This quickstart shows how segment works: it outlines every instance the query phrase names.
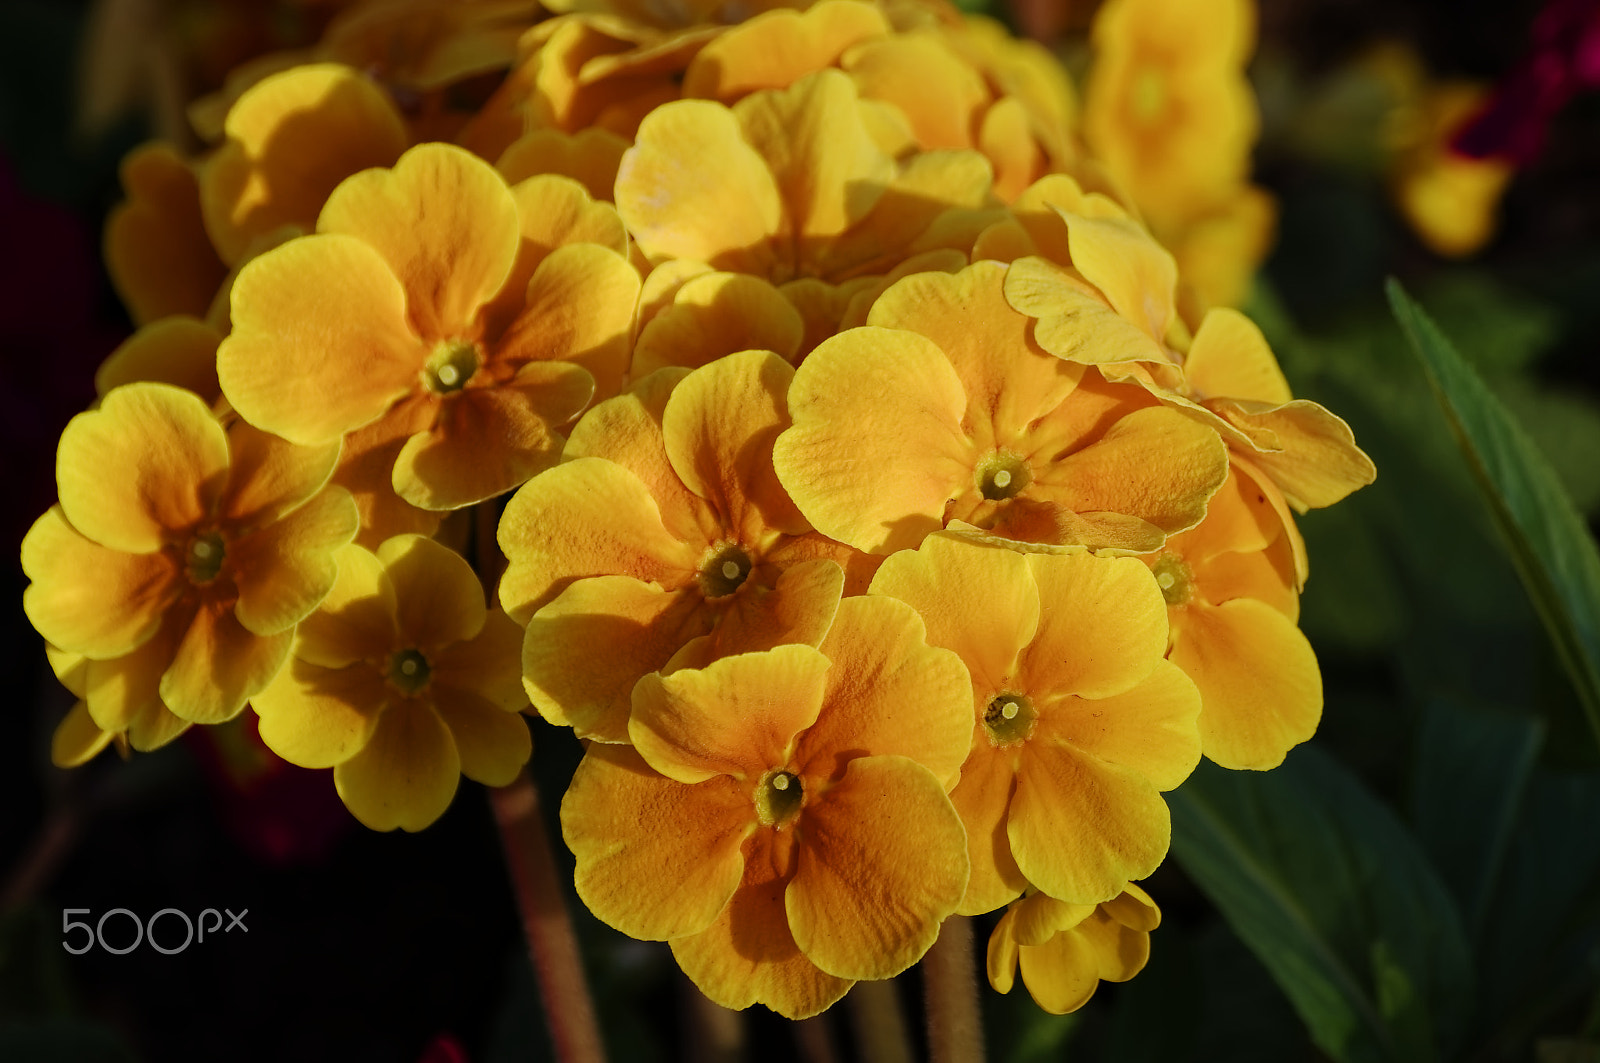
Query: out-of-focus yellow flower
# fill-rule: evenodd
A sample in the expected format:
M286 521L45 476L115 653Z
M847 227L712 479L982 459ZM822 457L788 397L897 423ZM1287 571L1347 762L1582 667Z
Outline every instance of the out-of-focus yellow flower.
M1070 905L1036 891L1017 901L1006 912L990 936L987 953L987 971L991 986L1001 993L1011 992L1019 965L1025 986L1037 1004L1051 1014L1065 1014L1081 1008L1091 997L1101 981L1126 982L1142 970L1149 957L1149 933L1160 924L1160 910L1143 890L1129 882L1117 897L1097 905Z
M521 629L501 612L488 610L476 575L459 555L432 540L406 534L386 541L375 554L356 545L339 552L339 580L318 611L302 622L296 634L294 658L273 684L251 701L260 719L260 737L274 753L303 768L333 768L338 794L357 819L374 830L421 830L438 818L450 804L462 775L488 785L509 785L528 760L532 740L518 711L526 706L516 661Z
M228 271L210 242L201 211L199 182L192 166L169 145L152 142L129 153L120 164L121 185L128 199L109 213L104 236L104 255L114 288L136 324L142 325L173 314L204 317Z
M1292 747L1311 738L1321 717L1322 681L1313 649L1298 628L1297 532L1271 481L1243 459L1235 458L1228 482L1212 501L1206 520L1191 531L1171 537L1160 553L1146 558L1167 603L1171 626L1170 660L1193 679L1201 694L1200 734L1204 755L1227 768L1265 769L1277 766Z
M218 351L218 373L229 401L249 421L305 444L347 440L338 481L353 489L362 508L364 544L397 530L433 531L440 511L458 508L510 490L557 459L563 441L559 430L599 394L619 389L627 362L639 277L623 255L627 238L611 208L591 203L577 182L557 177L533 177L513 189L486 163L455 147L430 143L411 150L391 170L371 169L343 182L323 207L315 235L292 241L250 262L233 285L233 331Z
M1227 475L1226 448L1214 431L1177 411L1160 408L1142 389L1106 382L1092 366L1071 363L1046 352L1031 338L1032 320L1008 306L1002 291L1007 267L984 260L956 274L922 273L899 280L874 303L866 327L847 331L821 344L800 367L789 396L794 425L777 440L774 465L797 505L819 531L869 552L887 554L917 545L926 535L959 520L1016 541L1152 550L1166 534L1194 526Z
M1245 283L1267 249L1273 213L1266 195L1248 185L1250 154L1259 126L1255 100L1243 69L1254 44L1255 14L1251 0L1110 0L1098 11L1093 28L1095 55L1086 91L1082 130L1093 154L1162 240L1177 255L1186 284L1198 286L1200 308L1237 302L1245 293Z
M337 459L338 447L297 448L239 421L225 430L195 395L161 383L133 383L110 392L99 409L75 417L62 435L56 460L60 503L36 522L22 544L22 567L32 581L23 602L32 624L56 647L89 658L85 683L86 706L97 727L110 732L132 731L137 720L149 727L158 702L183 720L212 724L232 717L275 676L288 654L294 627L327 593L337 573L332 553L355 534L356 510L344 490L324 487Z
M544 718L604 742L626 741L631 692L639 678L655 670L701 666L718 657L766 649L786 642L815 646L828 630L842 590L864 591L874 561L813 531L784 492L772 468L771 442L789 423L784 401L794 370L771 352L751 351L729 356L696 371L662 370L628 394L598 405L573 429L563 463L531 480L506 506L498 537L509 564L499 589L507 613L528 625L522 660L529 696Z
M913 610L891 599L867 595L842 601L833 627L819 649L792 644L640 681L628 730L634 746L592 744L562 804L563 835L575 855L578 894L603 921L639 939L668 940L683 970L714 1001L733 1009L759 1002L793 1019L818 1013L840 998L855 980L890 978L921 958L960 899L968 873L963 829L945 794L967 752L971 722L965 673L955 654L928 646Z
M1516 168L1510 161L1496 158L1474 159L1451 149L1451 140L1484 104L1489 92L1483 86L1464 83L1443 83L1429 89L1416 105L1394 167L1392 182L1395 199L1410 226L1430 249L1445 257L1465 257L1477 251L1494 235L1499 201Z
M972 748L951 797L966 826L972 875L959 912L970 915L991 911L1018 896L1030 883L1054 897L1090 905L1115 897L1129 879L1146 877L1164 860L1170 840L1170 818L1160 792L1178 787L1200 759L1195 720L1201 705L1193 683L1165 657L1168 620L1160 592L1139 560L1074 553L1024 553L942 532L884 560L870 590L908 602L924 618L930 644L956 651L971 674Z
M95 391L102 397L121 385L143 381L167 383L195 393L205 404L214 405L222 395L216 374L216 351L222 337L214 328L192 317L175 314L147 324L117 347L100 366L95 375Z

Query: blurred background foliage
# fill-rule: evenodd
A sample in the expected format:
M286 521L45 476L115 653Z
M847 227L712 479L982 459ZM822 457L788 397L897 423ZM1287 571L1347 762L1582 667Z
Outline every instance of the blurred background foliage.
M1254 79L1264 120L1254 175L1280 202L1279 240L1246 308L1267 333L1296 392L1345 416L1380 471L1376 484L1302 522L1313 565L1301 621L1322 662L1327 702L1319 736L1268 775L1202 769L1173 797L1174 855L1147 885L1165 911L1147 971L1067 1017L1044 1015L1023 993L984 996L992 1060L1539 1062L1600 1061L1600 754L1571 672L1520 581L1507 540L1418 358L1384 299L1384 277L1396 275L1531 443L1579 515L1562 549L1592 552L1600 481L1600 94L1578 95L1550 117L1542 146L1509 178L1493 238L1470 257L1442 258L1411 230L1394 204L1395 114L1420 82L1460 78L1491 86L1525 61L1539 2L1400 0L1262 0ZM6 737L0 799L0 1060L357 1060L509 1062L550 1056L484 794L468 783L445 818L419 837L376 835L350 825L326 777L265 762L247 735L184 742L125 764L108 757L71 774L48 767L48 735L72 698L55 684L20 607L22 572L5 567ZM91 5L80 0L3 0L0 4L0 299L6 538L13 544L54 497L51 456L60 427L92 397L92 370L129 329L98 263L98 230L117 197L116 162L159 128L162 85L139 72L152 44L129 30L125 68L86 74L78 60ZM685 986L663 948L621 938L574 907L612 1056L641 1063L688 1057ZM69 955L61 948L61 911L250 909L248 934L217 938L182 954ZM848 1003L800 1029L755 1008L746 1021L761 1058L857 1058ZM965 3L1050 39L1081 74L1092 2ZM569 736L535 721L535 773L552 809L579 754ZM209 37L217 4L173 1L169 11L224 71L229 41ZM316 8L240 4L284 43L315 33ZM1552 592L1575 601L1574 645L1600 656L1600 632L1581 627L1600 607L1567 569ZM915 1030L920 999L914 970L897 981Z

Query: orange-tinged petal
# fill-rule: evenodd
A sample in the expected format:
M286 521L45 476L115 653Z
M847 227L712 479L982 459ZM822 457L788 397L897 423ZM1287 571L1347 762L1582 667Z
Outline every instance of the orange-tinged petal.
M1099 984L1097 954L1089 940L1075 931L1059 933L1051 942L1020 950L1019 964L1024 984L1039 1007L1050 1014L1067 1014L1080 1008L1090 999Z
M703 668L717 658L765 650L778 645L791 643L815 646L821 642L833 621L844 587L844 570L829 558L799 561L782 570L773 586L747 584L721 611L715 628L707 635L695 639L674 655L663 670L668 672L683 668Z
M1036 585L1041 617L1035 636L1022 652L1018 670L1018 690L1036 698L1047 692L1101 698L1126 692L1148 676L1165 654L1168 631L1166 608L1160 589L1144 564L1136 558L1102 557L1087 553L1056 554L1031 553L1023 561Z
M1115 897L1128 880L1148 876L1166 856L1170 838L1170 818L1166 804L1150 781L1133 769L1106 762L1059 742L1049 742L1036 735L1028 744L1008 819L1008 838L1020 871L1043 892L1069 903L1093 904Z
M351 491L361 515L361 528L356 541L372 550L394 535L411 533L431 535L437 530L445 513L419 509L400 498L393 489L393 469L400 452L411 436L428 430L434 420L441 398L430 393L419 393L401 401L379 420L344 435L340 463L332 482Z
M113 285L136 324L148 324L173 314L203 315L227 272L207 236L200 205L200 186L192 167L170 145L156 141L132 150L120 163L120 177L129 200L112 210L105 227L104 254Z
M803 809L798 868L784 898L790 926L799 949L822 970L842 978L879 979L895 976L918 960L938 936L940 922L953 913L967 886L968 871L964 830L939 781L922 765L898 756L864 756L851 761L842 778Z
M460 761L451 732L435 710L421 701L399 700L382 713L368 742L353 756L334 767L335 786L340 797L352 814L369 829L418 831L432 824L448 807L459 785Z
M512 179L511 191L518 207L522 244L513 278L518 289L523 288L534 267L557 248L571 244L588 243L599 245L626 257L629 250L627 233L619 215L609 202L611 181L607 181L603 192L596 196L577 179L557 172L536 172L522 179ZM561 135L548 130L540 130L528 136ZM612 137L618 143L617 158L627 145ZM589 130L594 134L611 137L600 130Z
M182 576L174 557L166 552L135 554L108 549L78 534L56 505L36 521L21 545L21 564L31 582L22 599L27 619L49 642L74 652L102 659L123 656L149 641L158 631L164 613L180 593Z
M432 688L434 707L449 729L460 759L461 772L472 780L491 786L505 786L515 780L531 755L531 739L526 722L519 712L508 712L493 702L469 690L439 686L436 680Z
M788 87L806 74L835 64L849 47L863 41L888 35L891 31L884 14L872 6L837 0L826 0L803 12L786 9L771 10L732 28L700 49L684 75L683 94L686 98L705 97L732 103L755 91Z
M88 712L86 702L78 700L53 731L51 741L51 761L54 766L62 768L73 768L87 763L112 743L115 733L99 729Z
M603 459L583 457L564 463L539 475L517 492L503 512L498 533L499 545L510 562L500 584L500 600L510 617L522 623L575 579L600 575L626 575L676 588L692 580L704 548L691 546L672 536L662 524L660 511L643 483L627 469Z
M1203 565L1214 558L1231 553L1255 553L1266 549L1281 534L1282 520L1263 488L1253 479L1235 467L1222 487L1210 501L1206 518L1201 525L1182 535L1174 537L1173 545L1191 565Z
M966 828L971 874L967 890L957 911L963 915L976 915L993 911L1020 895L1028 884L1013 858L1006 823L1015 786L1017 762L1015 750L994 748L981 724L971 727L973 750L962 768L960 780L949 795Z
M381 89L354 70L334 64L303 65L265 78L250 89L229 110L225 126L228 142L204 165L201 178L201 201L208 232L226 262L234 262L242 256L251 238L289 222L310 229L328 196L343 179L369 167L391 165L404 149L408 138L398 114Z
M1026 106L1017 97L1007 97L997 101L984 112L977 136L977 146L990 161L995 171L994 193L1003 202L1011 202L1023 193L1030 184L1043 174L1048 164L1045 153L1034 137Z
M1096 906L1068 904L1042 893L1033 893L1016 906L1013 932L1019 945L1030 947L1043 945L1062 932L1076 928L1096 910Z
M690 280L679 288L673 303L650 320L641 331L633 354L632 374L636 379L662 366L698 367L739 351L771 350L790 362L797 361L806 329L800 314L786 297L765 280L747 275L717 272Z
M1245 399L1279 405L1292 401L1292 394L1272 352L1257 326L1244 315L1230 308L1220 307L1210 310L1202 321L1184 361L1185 381L1198 397Z
M1079 513L1106 511L1139 517L1170 533L1196 526L1205 514L1207 501L1225 482L1228 467L1226 446L1213 430L1174 410L1163 408L1138 409L1117 420L1100 439L1038 471L1030 492L1039 497L1060 502Z
M229 402L251 423L299 444L327 443L382 416L394 403L418 387L427 350L406 322L406 293L377 252L363 242L344 235L328 234L299 238L251 261L239 274L232 291L233 330L218 350L218 374Z
M285 630L269 636L256 636L240 624L232 609L206 602L198 611L180 643L170 668L161 676L160 698L175 715L195 723L220 723L240 713L247 701L270 683L289 658L294 632Z
M1269 769L1281 763L1290 748L1310 738L1320 719L1323 699L1320 672L1310 644L1291 620L1261 601L1239 598L1216 607L1198 602L1188 605L1175 623L1178 635L1170 659L1196 682L1203 703L1198 723L1205 756L1229 768Z
M328 668L338 668L363 660L379 664L398 646L397 615L398 609L394 587L377 556L363 547L352 545L341 548L336 554L339 577L315 613L301 621L296 630L295 656Z
M670 591L628 576L601 576L574 581L529 619L521 658L524 683L533 706L551 723L573 727L579 736L607 742L627 742L632 691L641 678L664 667L685 644L709 631L714 615L695 590ZM594 652L598 646L608 647L604 654Z
M699 932L717 918L737 888L745 866L741 848L757 822L750 795L733 780L718 778L691 787L659 775L629 746L592 745L573 777L561 805L562 834L576 858L575 885L580 898L599 919L637 939L665 940Z
M711 503L721 516L723 526L747 544L754 545L775 531L797 535L811 530L781 484L772 465L772 443L789 424L785 398L795 371L777 355L767 351L746 351L720 359L693 372L677 384L663 411L662 431L667 457L685 486Z
M1004 913L992 932L986 948L986 973L993 989L1003 994L1008 994L1014 986L1020 951L1014 932L1015 908Z
M773 461L781 481L802 512L820 532L862 550L883 554L914 546L926 535L941 528L945 502L967 488L977 456L961 427L966 402L961 383L942 352L926 338L904 331L866 327L829 339L812 352L797 372L788 397L795 424L776 439Z
M364 747L374 732L379 717L397 695L378 669L362 661L339 668L327 668L296 656L267 688L250 699L259 720L259 734L268 748L288 762L306 768L329 768L348 760Z
M1083 290L1083 283L1070 271L1046 259L1031 256L1016 260L1006 273L1005 296L1014 308L1037 319L1032 333L1039 346L1060 358L1076 363L1102 365L1130 362L1169 362L1168 354L1148 333L1107 305L1096 292Z
M555 428L574 417L593 395L594 379L582 368L567 363L535 362L523 366L512 380L501 386L469 387L443 399L433 429L409 438L397 456L392 474L395 493L411 505L430 510L458 509L514 489L558 460L564 439Z
M233 611L240 624L257 635L272 635L292 627L312 612L333 587L339 571L334 552L352 541L358 528L358 514L353 500L342 488L331 487L276 522L227 545L227 566L240 595Z
M672 952L687 976L711 999L727 1008L742 1009L759 1002L787 1018L800 1019L816 1015L835 1003L854 983L823 972L796 946L786 913L784 896L792 866L793 832L760 831L746 843L745 875L736 893L705 931L671 940Z
M340 458L340 447L337 442L311 447L297 446L261 430L239 419L227 428L230 468L228 486L219 504L218 517L233 527L249 530L279 519L317 494L332 476Z
M485 697L506 711L519 712L530 705L521 677L521 658L524 630L497 608L488 612L482 630L470 640L449 645L428 656L434 685L472 691Z
M1039 706L1041 714L1033 741L1062 745L1112 764L1137 771L1160 791L1177 788L1192 771L1200 758L1200 738L1196 728L1201 698L1184 672L1167 660L1157 660L1155 669L1134 687L1112 695L1094 699L1071 696L1052 700Z
M1006 688L1016 674L1018 654L1033 640L1040 621L1040 597L1026 559L1017 551L938 533L925 538L916 551L900 551L886 559L871 583L871 593L892 596L913 606L926 624L928 643L955 651L970 672L973 695L984 702Z
M658 107L640 124L635 144L623 157L616 184L616 206L642 251L651 259L682 258L710 263L720 269L769 276L774 256L767 239L780 232L784 213L778 186L761 155L746 142L735 114L717 103L685 99Z
M159 689L161 677L171 664L180 638L187 628L193 609L180 607L172 610L156 635L132 652L110 660L90 660L84 678L84 698L91 717L101 729L114 732L132 731L142 720L153 720L169 714L161 703Z
M623 154L629 146L628 141L605 129L589 128L570 134L554 129L535 129L525 133L504 149L495 165L517 193L516 185L528 178L543 174L559 174L573 179L580 183L594 199L609 201L612 197L617 173Z
M953 651L927 644L923 622L914 609L897 599L873 595L841 600L833 624L819 648L833 663L827 674L823 713L802 738L795 760L810 777L839 778L851 757L867 753L904 756L929 769L947 790L953 784L970 749L972 716L971 686L966 669Z
M1142 970L1147 963L1150 949L1148 932L1124 925L1109 916L1104 905L1084 921L1075 931L1090 945L1095 954L1097 978L1104 981L1122 982L1130 980Z
M399 640L428 654L456 642L472 639L482 631L487 615L482 588L470 565L460 554L433 540L415 534L394 537L381 545L376 554L394 590Z
M1161 920L1160 910L1146 892L1135 884L1129 883L1122 894L1101 906L1101 910L1124 926L1147 933L1159 927Z
M602 399L618 393L628 366L635 308L640 286L638 274L621 254L595 244L573 244L555 249L541 262L528 283L519 314L495 348L495 358L510 363L559 360L579 365L594 377L594 393Z
M817 721L829 672L829 659L811 647L792 644L761 652L723 658L702 669L682 669L665 676L645 675L635 687L627 737L653 769L686 784L700 783L719 774L754 783L766 770L788 767L796 736Z
M1219 399L1211 407L1229 423L1248 432L1270 431L1281 449L1253 451L1249 459L1272 479L1294 507L1301 511L1331 505L1376 478L1376 469L1370 458L1356 446L1350 427L1340 418L1314 402L1299 399L1276 408L1262 409Z
M1157 342L1163 340L1174 314L1177 267L1175 260L1144 228L1129 218L1091 217L1061 212L1067 224L1072 265L1091 283L1099 289L1121 316L1143 329Z
M137 383L120 388L105 397L100 409L75 416L63 432L58 446L56 467L61 510L74 529L103 546L131 553L148 553L162 547L174 534L188 531L210 516L228 475L229 455L223 429L201 400L192 393L165 384Z
M96 393L103 396L120 385L142 381L164 382L194 392L206 403L213 403L221 394L216 372L216 351L222 337L218 331L193 316L175 315L151 321L115 349L95 372Z
M507 280L517 254L520 223L516 202L502 178L491 166L460 148L429 142L407 151L391 170L369 169L346 180L330 195L317 220L318 233L352 235L376 250L404 287L408 318L421 335L436 342L468 332L479 309L498 293Z
M898 107L910 121L917 143L924 150L972 147L980 109L989 102L990 94L979 71L958 57L947 43L934 36L904 34L865 43L843 56L842 68L852 76L862 97L888 101Z

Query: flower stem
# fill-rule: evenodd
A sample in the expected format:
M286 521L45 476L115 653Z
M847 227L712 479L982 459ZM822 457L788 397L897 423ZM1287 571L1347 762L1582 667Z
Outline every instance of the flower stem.
M575 936L567 911L536 789L526 769L511 785L489 790L545 1013L557 1059L563 1063L603 1063L605 1056Z
M944 922L937 940L922 960L922 965L931 1063L983 1063L984 1044L977 986L972 924L970 918L953 915Z
M849 1008L859 1058L877 1063L914 1063L910 1033L895 980L857 982L845 999Z

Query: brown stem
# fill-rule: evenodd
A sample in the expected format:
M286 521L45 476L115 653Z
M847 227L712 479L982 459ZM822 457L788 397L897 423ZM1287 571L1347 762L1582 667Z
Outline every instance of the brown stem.
M895 982L891 980L858 982L846 998L852 1022L859 1059L873 1063L914 1063L909 1029Z
M792 1025L800 1057L806 1063L838 1063L838 1057L834 1049L833 1042L826 1015L822 1014L809 1018L795 1021Z
M489 790L544 1009L557 1057L561 1063L604 1063L604 1052L573 928L566 912L560 877L556 870L535 787L526 770L510 785Z
M938 939L922 960L931 1063L983 1063L984 1046L977 985L973 933L970 918L952 915L943 924Z

